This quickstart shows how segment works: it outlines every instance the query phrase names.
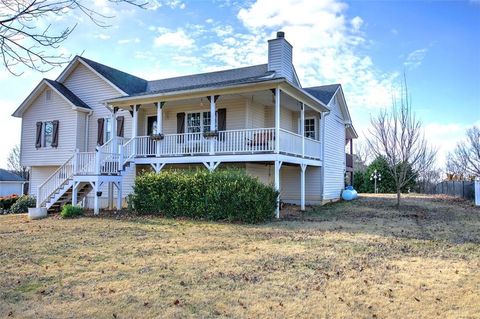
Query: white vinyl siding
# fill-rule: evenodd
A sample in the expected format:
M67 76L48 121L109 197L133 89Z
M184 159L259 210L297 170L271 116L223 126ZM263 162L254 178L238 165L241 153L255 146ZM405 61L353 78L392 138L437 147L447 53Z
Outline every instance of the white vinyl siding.
M57 170L59 166L32 166L31 169L30 173L29 188L29 192L32 196L36 197L37 193L37 189L39 185L43 183L47 178Z
M331 110L330 114L325 117L325 136L323 140L325 144L324 153L324 161L323 165L324 169L324 200L335 200L339 198L344 187L345 159L345 127L339 105L331 103L329 106Z
M72 154L77 146L75 142L77 134L77 116L78 112L72 109L71 105L61 96L54 92L52 92L51 100L47 102L45 88L32 103L22 116L21 156L21 162L23 166L56 165L62 165ZM38 148L35 147L36 137L36 122L43 122L52 121L59 120L59 134L58 147L53 148L49 146L45 147L43 133L44 127L42 127L42 147Z
M294 204L300 204L300 166L292 166L282 165L280 172L280 197L282 202ZM305 182L305 194L306 204L310 205L321 203L322 193L321 168L310 166L307 168ZM273 185L274 181L274 166L261 164L247 163L246 168L247 174L258 178L263 183L267 185Z
M93 114L89 118L88 146L87 151L94 151L97 145L97 123L99 118L108 118L111 116L111 112L102 104L104 100L120 96L120 93L104 80L82 64L79 64L72 72L65 81L64 85L80 98L80 99L93 109ZM131 137L131 124L132 120L129 111L118 111L117 116L123 115L125 118L124 127L125 137Z

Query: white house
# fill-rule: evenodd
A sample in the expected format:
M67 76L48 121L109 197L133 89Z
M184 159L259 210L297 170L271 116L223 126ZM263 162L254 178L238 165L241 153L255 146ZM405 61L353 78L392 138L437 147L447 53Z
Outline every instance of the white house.
M13 173L3 169L0 169L0 196L6 196L15 194L16 195L23 195L24 184L27 182L23 178Z
M304 208L306 204L317 204L338 199L344 186L346 172L351 170L351 154L345 154L346 145L357 136L352 124L341 85L337 84L303 88L292 63L292 46L279 31L276 38L268 41L268 63L264 64L222 71L150 81L145 80L80 56L75 57L56 80L43 79L12 115L22 119L21 156L22 165L31 167L30 189L32 194L36 194L38 205L52 210L67 202L77 203L85 198L84 204L94 208L97 214L100 207L122 205L122 199L131 192L135 176L143 171L204 166L210 170L223 167L237 167L280 190L280 201L299 204Z

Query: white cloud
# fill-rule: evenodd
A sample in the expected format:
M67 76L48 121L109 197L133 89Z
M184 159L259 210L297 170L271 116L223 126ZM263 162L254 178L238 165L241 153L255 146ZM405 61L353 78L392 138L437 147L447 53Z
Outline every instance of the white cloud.
M480 120L475 123L469 125L454 123L441 123L435 122L429 123L424 125L425 136L431 146L438 148L437 159L437 165L442 168L445 166L446 160L448 153L454 150L458 142L459 142L465 139L467 129L468 129L475 125L480 125Z
M354 30L358 31L361 27L363 24L363 19L358 16L355 16L350 22Z
M140 43L140 39L138 38L133 38L129 39L122 39L117 41L117 43L121 45L125 44L134 43Z
M342 2L334 0L321 1L311 0L285 0L280 7L267 0L258 0L252 4L239 10L237 17L247 29L247 33L235 33L235 30L222 39L206 46L207 52L205 56L217 64L232 67L266 62L267 40L273 37L278 30L285 31L287 40L293 45L294 63L304 86L332 83L342 83L350 106L354 111L384 107L390 105L393 86L392 82L399 76L396 72L386 73L376 68L371 58L367 55L358 53L367 42L366 36L360 31L365 21L359 16L349 19L346 14L348 6Z
M171 32L167 32L163 33L154 39L154 47L162 47L164 46L182 48L190 48L194 46L195 41L191 37L187 35L183 29L178 29L177 31Z
M101 34L96 34L94 37L101 40L107 40L111 38L111 36L109 35L105 35L107 34L99 33Z
M15 102L4 100L0 100L0 119L2 119L0 127L0 135L9 138L4 138L0 139L0 148L2 151L0 155L0 168L7 168L7 158L11 150L15 145L20 143L20 140L16 137L20 137L21 125L21 119L11 117L11 115L16 108L17 105L13 103Z
M419 49L412 51L414 52L409 53L404 64L407 68L413 69L419 67L424 59L429 49L425 48L421 48L423 49Z
M162 7L168 7L171 9L183 9L187 8L185 2L178 0L168 0L164 1L158 0L155 0L148 2L147 9L152 10L156 10Z

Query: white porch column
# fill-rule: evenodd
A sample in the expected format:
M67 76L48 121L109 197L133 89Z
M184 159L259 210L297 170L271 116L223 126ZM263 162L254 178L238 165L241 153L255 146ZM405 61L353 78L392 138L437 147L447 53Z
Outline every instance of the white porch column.
M305 173L307 166L306 164L302 164L300 165L301 171L301 176L300 180L301 184L301 210L304 211L305 209Z
M210 130L211 132L215 131L216 127L215 128L216 118L216 96L212 95L211 95L209 99L210 101L210 119L211 121L210 126ZM216 139L212 137L210 137L210 150L209 154L212 155L215 153L215 143Z
M303 102L301 104L301 115L300 126L300 130L302 138L302 157L306 156L305 155L305 106Z
M275 153L279 154L280 148L280 91L279 87L275 88Z
M279 194L277 198L276 217L277 218L281 217L280 216L280 171L282 163L281 161L275 161L274 164L274 185Z
M156 130L155 134L161 134L163 130L163 106L164 102L156 102L157 110ZM156 153L157 157L160 156L160 145L161 141L159 139L156 143Z
M99 213L99 198L98 194L100 187L100 186L97 180L96 182L93 183L94 199L94 215L98 215Z
M108 188L107 186L108 192L108 209L111 210L113 209L114 196L113 196L114 191L113 182L108 182Z
M157 102L157 123L156 132L157 134L161 134L163 131L163 106L165 102Z
M118 181L116 184L117 188L117 201L116 206L117 210L121 210L122 208L122 195L123 197L122 190L122 181Z
M108 152L117 153L118 151L118 145L117 128L116 115L116 111L115 107L112 111L111 116L111 137L112 139L111 150L105 150Z
M139 105L134 105L133 108L133 114L132 133L132 138L134 138L133 142L132 140L133 149L133 153L136 154L137 152L137 141L135 138L137 137L138 127L138 111Z
M75 206L77 205L78 201L78 194L77 190L78 186L78 182L74 182L72 188L72 205Z

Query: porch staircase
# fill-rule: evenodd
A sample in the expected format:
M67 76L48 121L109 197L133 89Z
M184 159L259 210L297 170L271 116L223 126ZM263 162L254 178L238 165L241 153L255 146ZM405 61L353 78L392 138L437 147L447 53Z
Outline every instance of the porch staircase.
M92 183L97 182L106 176L118 176L120 179L132 169L133 156L123 157L123 151L127 145L131 144L131 140L118 139L119 141L110 140L94 152L76 152L61 166L40 185L37 190L37 207L46 207L48 212L55 212L60 210L64 205L72 202L73 196L73 189L76 184L77 191L77 203L84 199L94 188Z

